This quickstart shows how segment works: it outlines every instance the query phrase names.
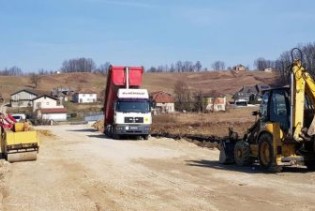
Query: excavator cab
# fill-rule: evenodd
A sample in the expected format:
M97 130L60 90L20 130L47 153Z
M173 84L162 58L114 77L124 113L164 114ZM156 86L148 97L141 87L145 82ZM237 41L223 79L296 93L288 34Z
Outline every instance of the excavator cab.
M278 88L274 89L266 90L263 95L263 100L260 106L260 112L261 116L260 118L261 126L268 122L276 122L280 124L281 131L288 132L290 124L290 96L289 98L290 89L286 87L282 87L284 88Z

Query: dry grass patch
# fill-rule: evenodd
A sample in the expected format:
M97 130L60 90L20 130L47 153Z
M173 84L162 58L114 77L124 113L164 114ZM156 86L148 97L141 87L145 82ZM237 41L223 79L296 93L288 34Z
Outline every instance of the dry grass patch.
M237 132L241 135L245 133L255 120L255 118L251 115L253 111L258 109L257 107L253 108L249 107L250 108L232 109L227 112L207 113L184 113L168 114L158 115L153 117L152 133L161 134L166 133L180 136L184 134L190 134L210 136L218 136L222 137L228 135L228 128L231 127Z
M50 137L55 136L50 130L35 130L41 135Z

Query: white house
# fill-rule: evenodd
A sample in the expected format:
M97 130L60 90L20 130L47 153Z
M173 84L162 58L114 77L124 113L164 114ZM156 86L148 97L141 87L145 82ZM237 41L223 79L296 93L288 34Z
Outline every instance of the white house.
M67 119L67 111L64 107L63 105L59 105L58 100L55 98L47 95L43 95L43 96L38 97L33 100L33 111L37 119L53 120L58 121L63 121Z
M205 97L206 101L206 110L209 111L213 112L220 111L226 111L227 100L225 95L221 93L215 91L211 91L211 92L207 94L209 96Z
M33 91L27 90L28 89L24 89L19 91L18 91L12 94L11 95L10 99L11 107L31 107L33 104L33 99L34 99L39 95Z
M226 107L227 101L225 96L222 96L218 97L208 97L206 98L207 102L206 110L209 111L226 111Z
M150 94L150 98L155 104L154 114L155 113L170 113L175 112L175 106L174 102L175 102L174 98L170 94L163 91L155 91L157 92L153 92Z
M86 92L78 92L73 95L73 102L76 103L92 103L97 101L97 94L93 92L89 91L84 91Z
M66 121L67 119L67 112L66 108L48 108L44 109L38 109L36 112L37 119L49 120L60 121Z
M34 112L38 109L56 108L64 108L63 105L59 105L58 100L55 98L47 95L43 95L34 99L33 100L33 112Z

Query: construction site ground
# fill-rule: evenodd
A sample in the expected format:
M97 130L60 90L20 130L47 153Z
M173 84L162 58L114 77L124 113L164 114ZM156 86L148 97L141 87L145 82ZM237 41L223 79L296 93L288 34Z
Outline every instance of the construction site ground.
M285 168L283 173L273 174L264 172L258 166L244 167L239 167L232 165L222 165L218 163L219 151L215 149L204 148L183 140L176 140L163 138L157 139L151 137L148 141L142 140L114 140L106 138L103 134L87 125L64 125L60 126L44 126L36 128L43 131L40 136L41 144L38 160L33 162L21 162L9 164L2 160L0 167L1 192L3 196L1 209L6 210L138 210L301 210L315 210L315 172L308 171L304 168Z

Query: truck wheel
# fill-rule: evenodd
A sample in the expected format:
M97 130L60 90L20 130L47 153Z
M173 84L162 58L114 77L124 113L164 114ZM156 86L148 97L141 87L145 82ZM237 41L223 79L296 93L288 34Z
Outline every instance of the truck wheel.
M237 141L234 148L234 159L236 164L240 166L247 166L251 164L252 164L252 159L250 155L250 147L248 142L242 141Z
M273 149L272 136L268 134L262 134L259 139L259 161L261 166L265 169L272 172L280 172L282 169L282 167L276 165L276 157L275 157Z
M149 135L143 135L143 139L146 140L150 139L149 138Z

